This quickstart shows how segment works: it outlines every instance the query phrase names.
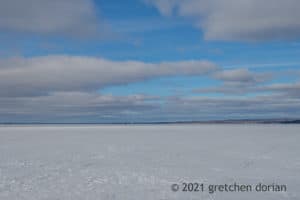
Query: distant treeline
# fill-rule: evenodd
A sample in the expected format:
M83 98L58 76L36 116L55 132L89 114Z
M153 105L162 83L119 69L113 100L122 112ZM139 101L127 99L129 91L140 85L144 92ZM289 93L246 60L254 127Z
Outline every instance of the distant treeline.
M198 121L180 121L160 122L121 122L101 123L102 122L96 123L52 123L30 122L26 123L6 122L0 122L0 125L121 125L142 124L140 125L146 124L144 125L150 124L148 125L155 124L300 124L300 119L239 119L237 120L218 120Z

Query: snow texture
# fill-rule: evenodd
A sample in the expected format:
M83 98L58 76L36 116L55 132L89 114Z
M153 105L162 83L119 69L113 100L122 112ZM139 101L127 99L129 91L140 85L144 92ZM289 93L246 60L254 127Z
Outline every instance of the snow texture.
M0 127L0 200L142 200L263 200L300 200L300 126L296 125L153 125L123 125L83 126L4 126ZM236 182L240 184L270 184L274 183L287 185L287 192L261 192L241 193L219 192L212 194L205 192L173 192L170 188L173 183L198 182L206 184L228 184Z

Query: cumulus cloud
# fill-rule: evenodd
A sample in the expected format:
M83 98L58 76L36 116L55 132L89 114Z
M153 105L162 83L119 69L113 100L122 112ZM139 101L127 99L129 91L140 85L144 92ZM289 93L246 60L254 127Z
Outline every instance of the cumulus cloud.
M157 99L157 97L138 95L121 96L101 95L96 93L80 92L55 92L45 96L25 97L0 97L0 121L21 122L99 122L107 120L111 122L118 120L121 121L126 121L128 116L134 116L139 113L147 113L148 110L153 110L157 107L154 103Z
M293 97L300 98L300 82L296 82L292 83L288 83L274 84L263 86L257 88L258 91L267 92L272 92L279 93L285 96L289 97Z
M300 98L300 82L276 83L272 83L273 78L274 74L270 73L256 73L252 72L247 69L234 69L232 70L220 70L214 73L213 76L216 79L222 81L222 84L215 86L199 88L192 91L196 93L200 93L204 94L211 93L218 93L228 95L233 95L231 94L240 95L245 95L253 93L259 93L263 94L270 93L280 97L281 98L289 98L291 99L296 98ZM291 76L290 71L284 72L279 72L282 74L286 73L286 75ZM297 74L299 71L293 71L293 74Z
M94 93L78 92L55 92L46 96L26 97L5 97L0 98L0 122L82 122L140 122L163 121L186 121L216 119L265 118L284 117L291 118L300 116L300 99L289 98L288 96L272 95L264 95L244 98L228 97L170 97L166 98L140 95L122 96L103 95Z
M0 60L0 122L136 122L169 121L199 120L233 118L264 118L283 117L299 117L300 98L299 94L300 87L299 83L272 84L267 82L270 78L269 74L253 72L246 69L223 70L213 63L206 61L192 61L149 63L134 61L113 61L94 57L72 56L43 56L32 58L23 58L23 57ZM196 97L186 96L163 97L159 96L134 95L122 96L107 95L101 94L101 89L107 86L116 85L122 85L160 77L179 76L200 76L205 75L223 82L221 89L216 87L214 91L218 90L226 95L219 97L208 97L200 96ZM250 97L234 96L228 95L228 93L237 91L255 93ZM214 88L203 88L202 93L212 92Z
M240 69L226 70L221 70L214 73L213 76L216 80L218 80L222 81L222 85L205 88L202 88L194 90L194 92L199 93L212 93L233 94L246 94L252 92L261 92L258 88L258 86L267 82L268 81L272 80L272 76L273 77L271 73L256 73L252 72L245 68L238 68Z
M95 91L106 86L117 85L121 85L153 78L168 76L172 76L181 75L185 76L202 75L212 72L218 69L216 65L207 61L193 61L171 62L165 62L154 64L135 61L122 61L118 62L92 57L68 56L43 56L45 57L25 58L17 58L0 61L0 96L24 96L45 95L50 92L61 91Z
M221 80L227 82L231 82L250 83L255 83L262 82L269 78L266 74L262 74L254 73L245 68L238 68L240 69L226 70L220 71L215 73L214 77L219 80Z
M258 95L251 97L179 97L170 99L166 105L165 112L170 119L179 118L188 120L199 119L207 120L208 119L216 119L253 118L270 118L279 117L288 118L299 117L300 113L299 107L300 105L300 99L289 98L288 96L284 96L272 94L273 95Z
M195 25L203 30L205 39L210 40L252 41L273 40L285 40L300 39L300 23L298 19L300 18L300 2L297 0L267 0L263 1L259 0L179 0L147 0L145 1L157 7L160 12L165 15L177 15L190 18Z
M95 10L95 6L92 0L21 0L0 0L0 30L4 31L40 34L56 34L79 37L88 36L93 36L98 37L102 34L105 35L104 30L104 23L99 21L97 18L97 14Z
M300 82L295 82L297 83L288 83L278 84L274 84L264 87L265 90L280 91L289 91L300 92Z

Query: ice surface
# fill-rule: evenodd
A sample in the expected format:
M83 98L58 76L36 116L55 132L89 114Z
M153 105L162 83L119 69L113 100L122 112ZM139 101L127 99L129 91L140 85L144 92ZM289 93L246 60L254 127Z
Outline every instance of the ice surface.
M294 125L162 125L120 126L47 126L0 127L0 200L98 200L231 200L300 200L300 126ZM267 184L277 183L287 185L288 192L246 193L220 193L210 194L206 192L172 192L170 188L173 183L200 182L207 184L223 184L227 183L254 184L261 182Z

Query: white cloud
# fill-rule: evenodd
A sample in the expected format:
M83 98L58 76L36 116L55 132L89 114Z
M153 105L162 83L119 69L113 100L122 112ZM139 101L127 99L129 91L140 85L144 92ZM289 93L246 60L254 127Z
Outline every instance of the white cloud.
M223 97L186 97L170 99L165 108L165 112L171 119L175 118L179 118L189 120L195 119L195 118L207 120L208 119L226 119L243 118L247 119L252 118L296 118L300 116L300 110L298 109L300 105L300 99L289 98L288 96L276 95L257 95L252 97L229 97L231 96Z
M139 95L123 96L102 95L94 93L78 92L55 92L46 96L26 97L0 97L0 122L92 122L122 122L179 121L219 119L250 118L296 118L300 116L300 98L293 98L283 95L264 95L249 97L170 97L166 99L159 97L155 97Z
M280 91L293 91L297 92L296 91L300 92L300 82L295 82L297 83L289 83L273 84L265 87L263 88L267 90Z
M122 61L118 62L92 57L68 56L43 56L45 57L25 58L17 58L0 61L0 96L22 96L41 95L57 91L94 91L110 85L119 85L142 81L153 78L166 76L187 75L185 76L202 75L212 72L218 69L216 65L207 61L193 61L171 62L164 62L156 64L133 61Z
M216 72L214 76L217 79L227 82L233 82L250 83L255 83L265 81L267 77L265 74L260 74L254 73L245 68L241 68L239 69L227 70Z
M283 95L287 97L291 97L300 98L300 82L294 82L292 83L280 83L263 86L257 88L258 91L278 93Z
M225 0L146 0L146 2L150 3L157 7L162 14L166 15L170 15L174 14L185 17L190 18L196 26L202 29L207 40L220 40L243 41L277 40L288 40L300 38L300 11L300 1L296 0Z
M79 37L88 36L95 36L99 37L99 35L104 34L104 23L100 23L96 15L95 6L92 0L20 0L0 0L0 30L14 32L42 34L56 34Z
M21 121L26 122L27 120L33 122L64 122L64 120L69 120L68 122L93 122L98 120L102 121L106 119L111 120L127 120L123 116L133 115L136 113L144 113L149 110L153 110L156 106L153 102L158 98L156 97L146 96L142 95L119 96L105 95L101 95L96 93L78 92L55 92L45 96L25 97L0 97L0 121L9 121L16 122ZM151 105L148 101L152 101Z
M204 88L200 88L193 91L199 93L212 93L233 94L247 94L253 92L261 92L258 88L259 85L264 84L268 81L269 81L273 78L273 74L269 72L270 73L255 73L245 68L241 68L237 69L227 70L222 70L218 71L213 74L214 79L222 81L222 85L214 86Z

